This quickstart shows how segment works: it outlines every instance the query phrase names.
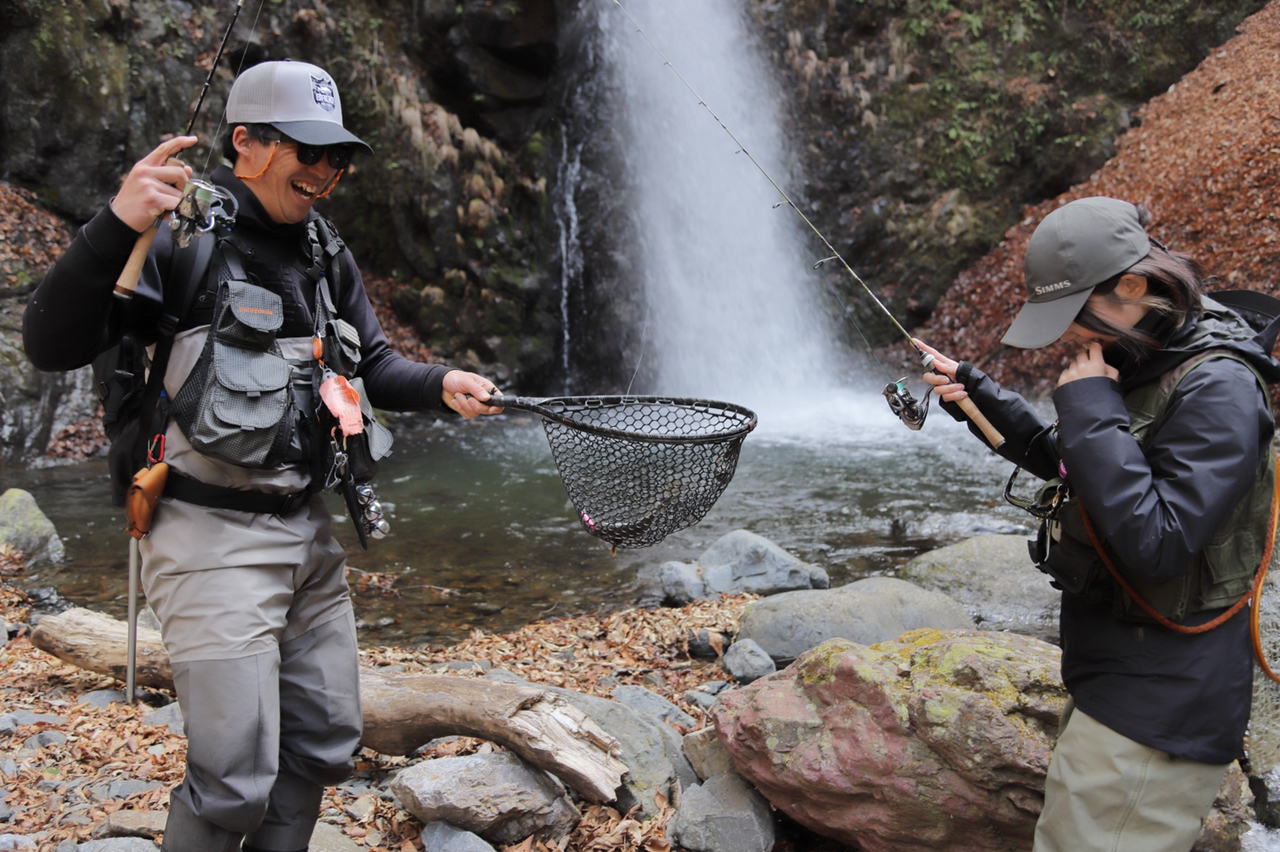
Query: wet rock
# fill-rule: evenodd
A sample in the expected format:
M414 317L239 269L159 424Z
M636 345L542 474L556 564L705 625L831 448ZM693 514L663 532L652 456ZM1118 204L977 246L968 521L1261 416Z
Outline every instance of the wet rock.
M1005 630L1032 636L1051 643L1058 643L1058 621L1061 593L1050 585L1048 576L1036 569L1030 559L1024 535L980 535L970 539L921 554L906 564L897 574L900 578L946 594L958 602L970 615L979 628L986 630Z
M741 617L736 645L747 639L753 640L777 662L787 662L828 639L839 638L863 644L872 644L893 638L909 630L928 627L939 629L971 628L974 623L962 606L947 596L896 578L872 577L829 590L787 592L751 602Z

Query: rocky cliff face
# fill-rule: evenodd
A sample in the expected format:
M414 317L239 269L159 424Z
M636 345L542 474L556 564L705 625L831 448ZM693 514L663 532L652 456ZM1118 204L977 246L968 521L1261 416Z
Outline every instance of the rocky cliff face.
M627 200L616 192L608 140L592 134L607 123L608 97L584 84L600 71L592 43L596 15L617 13L606 0L446 0L259 3L247 0L194 128L203 141L188 159L205 172L234 69L266 58L294 57L327 66L341 85L348 122L378 153L357 161L325 207L399 318L415 327L428 356L483 369L508 386L531 392L611 386L626 370L639 299L628 278ZM1191 69L1262 1L1170 2L1153 12L1137 0L1060 4L1052 13L1022 0L957 2L750 2L761 39L785 77L794 109L795 142L808 176L801 193L817 224L909 327L927 319L956 275L990 250L1027 204L1057 194L1103 164L1142 103ZM108 201L121 175L163 135L184 129L235 5L157 0L0 0L0 179L33 192L42 206L76 224ZM0 414L5 462L25 460L94 407L84 379L29 375L11 344L14 370ZM41 265L6 263L5 292L19 305ZM849 292L855 318L874 340L894 337L860 293ZM559 292L566 265L583 284L571 294ZM563 317L572 314L581 332L566 344ZM577 233L559 222L572 206ZM20 306L7 308L11 338ZM562 252L572 235L580 252Z
M1135 0L1050 4L1003 0L944 3L878 0L857 3L752 1L762 31L791 87L808 182L804 192L818 226L909 329L927 320L957 275L996 245L1028 204L1056 196L1087 178L1115 153L1117 139L1138 122L1135 109L1179 79L1233 34L1240 21L1266 4L1257 0L1232 0L1212 5L1180 0L1155 6ZM894 333L849 279L845 281L858 323L887 341Z

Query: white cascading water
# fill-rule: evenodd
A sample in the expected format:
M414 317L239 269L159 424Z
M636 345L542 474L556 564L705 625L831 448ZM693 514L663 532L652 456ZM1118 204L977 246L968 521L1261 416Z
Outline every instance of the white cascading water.
M729 400L760 410L786 405L787 397L837 385L829 300L812 268L815 258L805 246L804 225L774 187L733 141L735 136L782 188L795 199L784 136L787 123L769 66L754 45L740 0L623 0L626 10L661 51L661 56L611 0L599 0L611 8L602 14L628 150L625 154L648 313L642 357L657 380L652 392ZM663 54L705 102L709 112L662 59ZM733 134L732 138L712 115L713 111Z

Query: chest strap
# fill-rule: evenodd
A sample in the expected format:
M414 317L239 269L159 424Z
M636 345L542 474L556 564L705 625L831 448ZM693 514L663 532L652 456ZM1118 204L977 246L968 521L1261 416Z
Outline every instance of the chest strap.
M241 489L212 485L180 474L170 468L164 491L164 496L203 507L281 516L291 514L307 505L313 492L308 489L283 494Z

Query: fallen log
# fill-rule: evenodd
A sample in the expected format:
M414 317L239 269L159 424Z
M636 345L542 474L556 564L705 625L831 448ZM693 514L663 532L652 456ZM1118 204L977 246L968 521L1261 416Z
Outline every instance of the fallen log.
M528 763L551 772L590 801L600 803L611 801L628 768L615 758L621 753L621 744L559 695L533 687L463 677L434 675L387 675L362 667L361 680L363 714L365 722L362 744L383 754L407 754L434 737L454 735L472 736L505 745Z
M125 681L127 660L127 623L110 616L83 608L73 608L55 615L46 615L37 622L31 634L32 645L76 666ZM173 677L167 653L163 646L159 632L139 625L137 633L135 683L140 686L161 689L172 689Z
M406 755L434 737L460 735L482 738L507 747L531 765L549 771L593 803L611 802L628 768L616 758L622 748L616 740L560 696L539 688L457 676L404 674L389 675L361 665L361 689L364 726L362 745L384 754ZM76 608L40 619L31 634L32 645L73 665L124 681L127 655L127 625L122 621L89 610ZM136 684L153 688L172 689L172 671L158 631L138 628Z

